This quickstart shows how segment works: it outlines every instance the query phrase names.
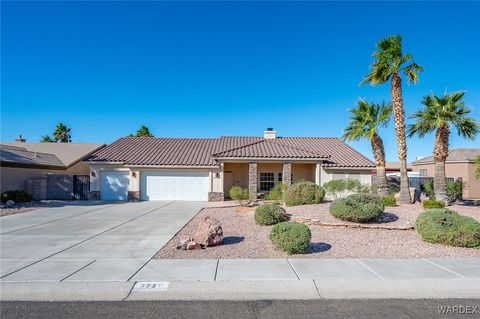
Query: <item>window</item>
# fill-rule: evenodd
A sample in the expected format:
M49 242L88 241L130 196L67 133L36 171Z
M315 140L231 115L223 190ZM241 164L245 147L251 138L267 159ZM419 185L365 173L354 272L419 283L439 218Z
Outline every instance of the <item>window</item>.
M260 173L260 191L263 192L269 191L274 187L275 181L274 177L274 173L271 173L264 172Z
M283 182L283 173L278 173L277 181L279 182Z
M425 177L423 176L427 176L427 169L420 169L420 176Z

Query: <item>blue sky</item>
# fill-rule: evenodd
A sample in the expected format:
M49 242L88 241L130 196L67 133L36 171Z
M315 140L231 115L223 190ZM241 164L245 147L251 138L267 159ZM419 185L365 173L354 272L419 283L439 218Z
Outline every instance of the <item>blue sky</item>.
M2 2L1 43L1 141L10 141L21 133L30 141L38 141L42 135L51 134L57 122L63 122L72 128L73 141L109 143L136 130L139 125L147 125L156 136L177 137L215 137L223 135L260 135L266 127L274 127L281 136L340 136L348 121L348 111L360 97L375 101L390 100L389 85L375 87L359 85L372 60L371 55L378 40L392 34L403 34L405 48L425 69L418 85L404 86L405 110L410 114L419 107L422 96L431 92L466 90L466 103L473 108L472 116L480 120L480 4L475 2L403 2L312 2L304 3L282 2L146 2L140 3L118 2ZM409 160L432 153L433 136L420 140L408 140ZM388 161L397 158L392 122L383 132ZM452 134L451 147L479 147L479 140L467 142ZM369 142L364 141L351 144L367 156L372 157Z

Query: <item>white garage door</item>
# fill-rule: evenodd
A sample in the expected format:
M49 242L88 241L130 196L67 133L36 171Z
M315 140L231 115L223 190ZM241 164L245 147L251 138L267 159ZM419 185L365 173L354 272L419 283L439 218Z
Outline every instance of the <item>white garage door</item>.
M209 181L209 172L141 172L141 194L142 200L180 200L203 201L208 201Z
M101 196L102 200L117 200L121 201L129 199L128 198L129 176L129 172L101 172Z

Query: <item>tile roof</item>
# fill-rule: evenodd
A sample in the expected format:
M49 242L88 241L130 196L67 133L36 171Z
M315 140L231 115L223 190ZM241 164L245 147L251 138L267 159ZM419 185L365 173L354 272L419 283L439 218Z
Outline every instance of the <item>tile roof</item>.
M330 167L374 167L374 163L338 138L314 138L292 137L280 137L273 140L267 140L261 137L224 136L219 138L182 138L124 137L93 154L88 160L96 162L116 162L128 165L184 166L218 166L216 158L234 157L239 158L286 158L309 159L329 158L323 165Z
M466 162L474 162L477 156L480 156L480 148L458 148L450 150L447 157L446 162L459 162L457 161ZM426 164L434 162L434 156L429 156L412 162L412 165Z
M61 169L65 167L63 163L53 154L29 151L25 148L12 146L8 145L0 144L0 161L4 164L11 164L23 166L38 166L53 167Z
M57 143L25 142L0 142L4 145L23 148L30 152L45 153L51 154L58 158L65 167L69 167L94 152L105 146L105 144L93 143Z

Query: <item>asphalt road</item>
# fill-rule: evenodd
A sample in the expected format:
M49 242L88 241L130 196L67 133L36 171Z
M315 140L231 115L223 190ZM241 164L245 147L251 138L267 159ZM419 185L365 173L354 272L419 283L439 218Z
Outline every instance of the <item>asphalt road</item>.
M131 301L115 302L1 302L1 319L18 318L70 318L80 318L84 319L93 318L223 318L339 318L373 319L378 318L480 318L480 299L471 300L463 299L421 300L380 300L342 300L276 301L165 301L143 301L135 302ZM441 314L440 310L458 313Z

